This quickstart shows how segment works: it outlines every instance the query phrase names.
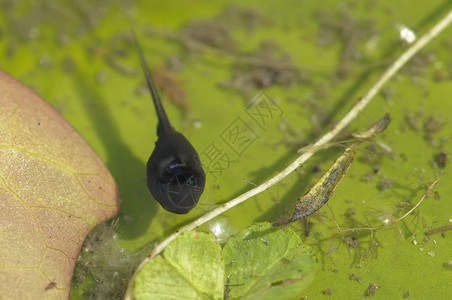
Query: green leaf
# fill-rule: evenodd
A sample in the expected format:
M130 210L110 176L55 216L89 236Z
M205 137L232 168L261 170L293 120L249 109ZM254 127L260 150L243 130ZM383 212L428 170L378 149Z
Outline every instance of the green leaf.
M316 267L316 261L308 247L301 244L300 238L291 230L272 227L270 223L258 223L245 230L237 236L230 239L224 249L224 255L226 266L226 280L227 294L230 299L295 299L304 288L313 280Z
M141 271L137 276L134 285L134 295L135 299L197 299L203 298L218 299L223 299L223 289L224 265L220 246L213 235L200 232L186 232L180 236L164 250L163 257L160 256L150 261Z
M163 254L150 261L145 266L138 274L134 282L133 293L134 299L223 299L223 294L228 299L257 299L293 299L313 280L316 267L316 261L307 247L301 244L301 240L292 230L273 227L268 223L258 223L241 232L238 236L231 238L223 250L223 256L219 244L213 235L200 232L186 232L174 240L165 250Z

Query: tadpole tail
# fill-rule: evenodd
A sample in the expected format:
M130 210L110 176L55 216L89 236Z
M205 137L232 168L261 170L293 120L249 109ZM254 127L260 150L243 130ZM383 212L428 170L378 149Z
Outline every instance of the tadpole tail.
M153 100L156 110L159 121L159 128L158 133L164 132L172 128L168 118L163 107L154 82L153 77L148 67L142 51L142 49L139 43L135 33L133 29L131 29L132 34L137 50L139 54L142 68L145 75L146 80L148 88L152 96Z

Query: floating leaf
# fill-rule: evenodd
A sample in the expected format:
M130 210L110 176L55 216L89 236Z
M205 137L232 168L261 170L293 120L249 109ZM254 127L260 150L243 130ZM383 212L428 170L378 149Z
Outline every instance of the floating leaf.
M374 137L385 130L389 125L391 121L390 115L387 112L384 117L373 124L369 127L366 131L352 134L354 138L365 139L369 139Z
M347 148L342 155L338 157L334 163L315 185L297 201L294 206L294 211L292 217L287 220L276 222L272 225L277 226L288 224L309 216L321 208L330 198L338 184L340 183L353 161L356 151L356 147L360 143L356 143Z
M258 223L245 230L237 236L229 240L224 249L226 289L227 299L294 299L299 298L300 292L313 280L316 267L316 261L307 246L301 244L300 238L291 230L275 228L269 223Z
M224 299L246 299L250 298L269 299L292 299L313 280L316 263L308 248L302 245L299 237L291 230L272 227L270 223L259 223L243 231L237 236L229 240L222 252L219 244L213 235L200 232L185 232L174 240L165 250L163 254L149 261L136 276L133 283L133 295L127 294L125 299Z
M135 279L133 291L134 299L204 299L208 298L215 299L223 299L223 291L224 265L220 246L213 235L200 232L186 232L180 236L164 250L163 257L159 256L149 262L140 272Z
M96 225L114 216L119 209L119 196L115 181L101 160L87 143L61 115L32 91L4 72L0 70L0 242L0 294L3 299L47 299L68 298L72 273L81 246L88 232Z

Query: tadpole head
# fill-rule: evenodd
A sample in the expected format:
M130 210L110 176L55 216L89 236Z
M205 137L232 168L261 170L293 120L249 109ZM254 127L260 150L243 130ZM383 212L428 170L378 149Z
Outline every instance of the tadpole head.
M197 204L204 190L205 184L205 173L201 165L198 154L185 138L181 134L174 136L169 140L164 137L159 138L155 148L147 164L147 185L152 195L160 204L167 211L178 214L185 214L192 210Z

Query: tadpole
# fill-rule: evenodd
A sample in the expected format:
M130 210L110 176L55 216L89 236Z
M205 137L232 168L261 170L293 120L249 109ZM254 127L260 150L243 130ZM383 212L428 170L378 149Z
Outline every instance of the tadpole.
M157 133L158 137L155 147L147 163L147 184L150 191L155 200L167 211L178 214L186 214L196 206L203 191L205 186L205 173L202 167L198 153L186 138L172 127L162 105L151 73L147 65L140 45L133 30L132 33L137 50L139 54L142 68L145 75L148 88L152 96L158 119Z

